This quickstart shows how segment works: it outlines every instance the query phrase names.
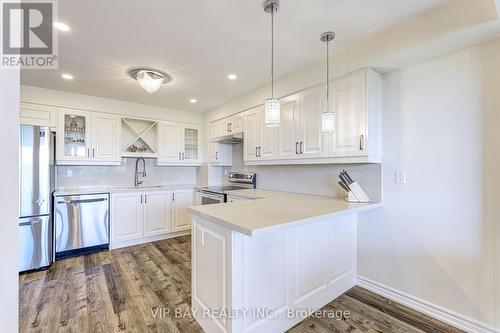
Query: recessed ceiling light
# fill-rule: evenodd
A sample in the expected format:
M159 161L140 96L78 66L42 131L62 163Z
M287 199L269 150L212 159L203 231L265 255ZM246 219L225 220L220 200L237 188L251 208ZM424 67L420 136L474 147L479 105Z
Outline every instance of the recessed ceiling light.
M189 99L190 103L197 103L197 100L195 99L190 99L190 101Z
M61 31L65 31L65 32L70 30L70 27L67 25L61 22L55 22L54 25L55 28Z
M227 77L229 78L227 79L234 80L237 78L237 75L234 74L229 74Z
M61 75L62 78L66 80L73 80L73 76L70 74L65 73Z

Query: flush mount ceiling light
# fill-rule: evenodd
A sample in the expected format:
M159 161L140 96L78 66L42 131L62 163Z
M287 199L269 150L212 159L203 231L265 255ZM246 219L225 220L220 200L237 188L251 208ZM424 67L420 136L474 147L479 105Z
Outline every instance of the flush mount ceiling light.
M234 80L237 78L237 75L234 74L229 74L227 77L229 78L227 79Z
M329 85L330 81L329 76L330 71L329 64L330 60L329 53L329 43L335 39L335 33L330 31L324 33L320 36L320 40L326 44L326 54L327 58L326 75L326 111L321 115L321 119L322 133L326 134L334 132L334 113L330 109L330 103L329 99L330 91Z
M278 12L280 4L279 0L267 0L264 4L264 11L271 15L271 98L266 99L264 104L265 108L265 127L278 127L280 124L280 103L278 99L274 97L274 14Z
M137 68L129 71L129 75L138 82L141 87L147 92L151 94L159 90L161 87L163 85L170 82L172 80L170 76L165 73L155 69L141 68Z
M193 104L198 102L197 101L196 99L191 99L189 100L191 104L192 102Z

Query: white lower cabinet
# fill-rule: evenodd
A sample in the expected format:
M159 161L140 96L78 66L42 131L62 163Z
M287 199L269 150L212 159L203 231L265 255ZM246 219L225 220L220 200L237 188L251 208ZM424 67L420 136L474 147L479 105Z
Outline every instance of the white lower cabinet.
M134 192L135 193L120 193L112 195L112 242L124 241L141 238L143 235L143 227L144 209L142 203L143 194Z
M144 232L145 236L149 236L167 233L170 231L171 203L170 205L172 193L170 192L162 192L160 193L145 193L144 198L145 215Z
M193 215L193 229L191 237L193 246L192 261L192 306L196 319L206 333L243 333L284 332L309 316L308 310L317 310L348 290L356 284L356 236L357 214L349 214L341 216L313 221L283 230L264 232L250 237L207 220L197 215ZM246 313L236 312L230 317L213 315L206 310L221 309L251 309ZM259 314L256 309L265 309L266 315ZM205 313L209 315L195 315Z
M187 209L188 207L193 205L194 201L194 195L193 190L180 190L172 193L172 228L171 226L173 232L187 230L191 229L191 224L190 215Z
M112 194L111 213L111 248L118 248L153 241L170 237L176 233L190 230L191 226L190 219L190 215L187 208L193 204L194 200L194 192L191 188L182 190L166 191L122 192Z

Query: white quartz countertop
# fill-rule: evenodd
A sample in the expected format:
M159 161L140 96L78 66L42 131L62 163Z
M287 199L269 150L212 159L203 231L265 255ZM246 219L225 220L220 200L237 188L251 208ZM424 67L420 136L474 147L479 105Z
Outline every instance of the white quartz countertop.
M188 208L192 214L206 219L229 229L234 230L249 236L253 236L270 231L274 231L338 216L350 214L381 207L381 203L377 202L365 203L349 203L341 199L329 197L283 192L254 189L228 191L227 195L234 195L255 200L245 200L228 203L197 206Z
M54 194L55 196L74 195L86 194L103 193L131 192L140 191L138 192L151 191L171 190L184 189L191 189L196 186L193 184L171 184L167 185L155 185L151 186L145 185L136 187L127 185L119 186L101 186L66 188L58 188Z

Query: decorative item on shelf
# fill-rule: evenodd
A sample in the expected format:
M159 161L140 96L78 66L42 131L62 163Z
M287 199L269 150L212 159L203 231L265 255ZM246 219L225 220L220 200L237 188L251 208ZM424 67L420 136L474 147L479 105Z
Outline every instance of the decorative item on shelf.
M264 4L264 11L271 15L271 98L266 99L264 105L264 121L266 127L276 127L280 126L280 103L278 99L274 97L274 14L278 12L280 5L279 0L267 0Z
M370 202L370 200L366 193L362 189L358 183L352 179L345 169L339 174L340 181L338 183L341 188L345 191L345 200L348 202L358 202L363 203Z
M329 64L330 60L329 51L329 43L335 39L335 33L330 31L324 33L320 36L320 40L326 44L326 54L327 58L326 75L326 110L321 116L321 121L322 133L326 134L334 132L334 113L330 109L330 98L329 100L330 92L330 86L329 88L330 80L330 69Z
M148 148L147 147L143 145L143 146L138 147L134 145L132 145L127 148L128 153L129 152L138 153L143 153L148 152Z

